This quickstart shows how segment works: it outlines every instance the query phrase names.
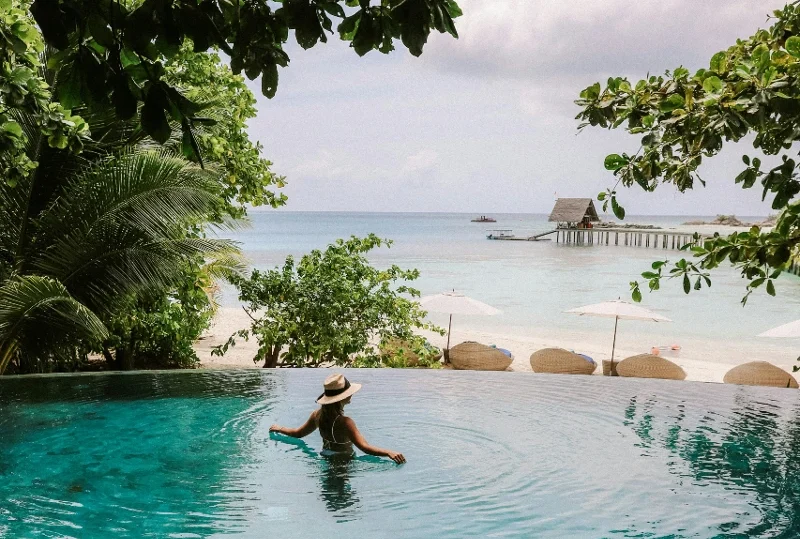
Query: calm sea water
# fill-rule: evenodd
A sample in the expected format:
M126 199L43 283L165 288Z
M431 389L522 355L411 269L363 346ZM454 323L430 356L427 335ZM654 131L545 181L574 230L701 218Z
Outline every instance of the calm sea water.
M649 380L508 373L384 370L347 372L364 386L347 410L373 444L403 451L409 463L402 466L369 456L336 463L319 456L321 441L317 432L301 442L267 433L270 423L301 424L313 408L325 372L315 370L266 372L253 370L0 378L0 538L125 538L278 537L298 539L326 537L397 538L529 537L546 538L797 538L800 532L800 392L789 390Z
M630 297L629 282L638 279L656 259L678 260L682 255L677 251L614 246L571 246L549 242L507 242L486 240L486 232L493 228L513 229L516 235L529 235L553 229L545 215L494 214L497 224L471 223L473 215L457 214L316 213L269 211L252 213L252 227L235 233L254 267L267 268L280 264L289 253L297 256L341 238L372 233L394 240L393 246L370 255L377 265L395 264L422 271L416 286L424 295L455 289L504 311L496 317L456 317L457 327L519 336L560 339L573 343L584 338L610 340L614 321L564 314L566 309L613 299ZM800 278L788 274L779 278L777 299L760 292L753 295L744 309L740 304L746 285L734 270L726 267L714 272L711 289L684 295L680 281L667 282L660 292L645 295L643 305L675 320L668 324L625 322L620 327L618 346L644 352L657 345L681 344L685 356L734 362L746 357L788 363L798 357L800 340L757 339L755 335L770 328L800 318ZM626 221L692 231L680 223L702 217L655 217L631 216ZM448 322L445 316L431 313L431 320L443 326ZM226 289L224 303L235 303L234 292ZM742 220L761 221L758 216Z

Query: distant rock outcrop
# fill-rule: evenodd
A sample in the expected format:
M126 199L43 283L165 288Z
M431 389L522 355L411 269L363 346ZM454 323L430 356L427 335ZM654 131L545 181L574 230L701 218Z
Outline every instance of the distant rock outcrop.
M647 224L624 223L620 224L610 221L608 222L603 222L593 225L594 228L611 228L628 229L651 230L659 230L663 228L655 225Z
M778 216L777 214L773 214L769 216L765 220L758 224L759 226L764 227L771 227L775 226L777 221Z
M750 227L755 224L741 221L734 215L717 215L713 221L689 221L682 224L686 226L701 226L705 225L720 226L743 227Z

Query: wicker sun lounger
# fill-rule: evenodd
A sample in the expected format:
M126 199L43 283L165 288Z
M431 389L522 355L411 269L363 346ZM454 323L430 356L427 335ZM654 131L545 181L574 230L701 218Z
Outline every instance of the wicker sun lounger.
M530 363L533 371L539 373L570 374L581 374L590 375L595 371L597 364L592 360L590 361L579 355L560 348L546 348L533 353L530 357Z
M649 354L642 354L626 358L614 366L619 376L626 377L651 378L678 380L684 380L686 377L686 372L678 365L668 360L661 357Z
M766 361L755 361L743 364L733 368L726 373L723 380L726 384L749 385L767 386L789 388L798 388L798 383L794 377L784 370Z
M469 341L456 345L449 350L449 360L454 369L463 370L505 371L511 364L514 358L505 354L498 349L489 346L474 342Z

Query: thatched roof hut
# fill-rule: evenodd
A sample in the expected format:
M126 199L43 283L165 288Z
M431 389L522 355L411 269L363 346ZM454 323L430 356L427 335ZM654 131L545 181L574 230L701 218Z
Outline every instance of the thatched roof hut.
M573 224L596 222L600 221L592 199L590 198L558 198L556 203L549 217L549 221L553 222Z

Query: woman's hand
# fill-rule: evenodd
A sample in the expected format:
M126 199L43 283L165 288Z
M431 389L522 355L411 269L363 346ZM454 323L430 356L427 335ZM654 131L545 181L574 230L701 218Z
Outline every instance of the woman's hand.
M269 432L283 433L283 427L280 426L276 424L274 424L269 428Z
M386 456L398 464L402 464L406 462L405 458L401 453L389 450Z

